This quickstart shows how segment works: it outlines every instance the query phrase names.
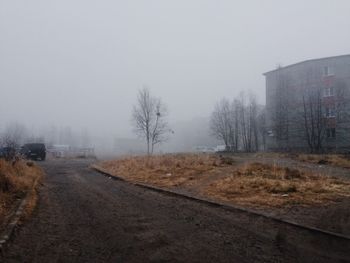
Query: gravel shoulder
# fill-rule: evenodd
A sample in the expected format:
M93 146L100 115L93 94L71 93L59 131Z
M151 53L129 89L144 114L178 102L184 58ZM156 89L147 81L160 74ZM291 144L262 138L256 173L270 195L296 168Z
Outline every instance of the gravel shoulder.
M343 262L350 261L348 253L350 246L349 242L330 240L323 236L299 230L260 218L252 217L244 213L232 213L222 209L140 188L124 182L112 180L89 169L90 162L83 160L62 160L47 162L43 165L47 175L40 190L38 204L31 218L18 229L5 254L2 262Z

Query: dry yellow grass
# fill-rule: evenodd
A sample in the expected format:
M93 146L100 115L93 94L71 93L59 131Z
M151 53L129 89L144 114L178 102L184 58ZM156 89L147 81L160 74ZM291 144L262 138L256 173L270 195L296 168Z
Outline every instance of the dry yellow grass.
M255 206L271 206L276 207L294 205L304 205L319 204L345 197L350 197L350 182L348 181L332 177L303 172L297 169L293 169L258 163L252 163L243 166L225 178L217 180L204 189L204 193L209 196L222 200L244 205Z
M21 160L14 162L8 162L4 160L0 160L0 222L2 222L7 213L11 208L13 203L16 198L20 198L24 196L24 194L31 190L35 182L42 177L43 173L42 169L34 164L34 163Z
M219 167L230 165L233 163L230 158L220 158L214 155L198 154L176 154L172 155L167 155L148 156L133 157L129 157L117 160L103 162L99 166L111 173L111 174L122 177L134 182L150 183L158 186L169 187L180 186L186 184L191 184L191 181L197 180L201 175Z
M216 199L249 206L266 206L275 207L293 205L308 205L325 203L345 197L350 197L350 181L332 177L305 172L299 170L258 163L248 163L238 166L228 157L220 157L213 155L178 154L180 155L166 155L146 157L133 157L104 162L98 166L113 175L121 177L133 182L139 182L167 188L180 187Z
M337 166L345 168L350 168L350 156L337 154L298 154L296 158L297 160L307 162L319 164L328 164L333 166Z

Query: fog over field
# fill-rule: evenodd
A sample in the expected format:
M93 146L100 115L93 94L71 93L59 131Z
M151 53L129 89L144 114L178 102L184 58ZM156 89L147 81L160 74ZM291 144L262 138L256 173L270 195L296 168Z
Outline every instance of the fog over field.
M346 0L328 1L324 0L292 1L267 0L243 1L171 0L123 1L63 0L59 1L47 0L18 1L0 0L0 130L4 130L8 124L16 122L24 125L29 132L37 136L47 135L52 127L63 129L69 127L78 134L89 134L89 144L110 150L116 138L136 138L131 124L132 108L136 102L138 90L147 86L153 95L161 98L168 109L168 120L173 132L168 143L163 147L164 151L182 151L193 146L186 142L200 133L201 141L191 143L214 145L219 143L209 136L209 129L206 125L217 101L224 97L231 99L242 91L255 93L259 104L265 104L265 81L262 73L274 69L278 65L286 65L308 59L345 54L349 53L350 39L350 2Z

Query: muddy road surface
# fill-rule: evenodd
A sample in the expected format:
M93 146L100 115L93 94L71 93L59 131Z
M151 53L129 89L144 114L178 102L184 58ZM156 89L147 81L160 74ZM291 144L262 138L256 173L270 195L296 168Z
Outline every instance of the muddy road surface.
M62 160L40 163L47 173L40 190L38 204L30 219L17 229L2 258L2 262L180 262L350 262L349 243L343 240L333 240L326 236L280 224L276 222L238 212L237 213L201 203L148 190L124 182L113 180L89 169L90 162L85 160Z

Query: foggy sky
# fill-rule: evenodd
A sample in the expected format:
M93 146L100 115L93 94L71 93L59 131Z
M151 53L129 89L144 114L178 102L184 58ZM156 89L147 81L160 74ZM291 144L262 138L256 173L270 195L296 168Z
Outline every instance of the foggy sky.
M30 128L53 125L68 125L79 128L86 128L96 134L113 134L117 136L130 136L130 121L132 105L136 102L137 90L146 84L154 95L161 97L168 106L170 114L170 121L188 120L197 116L209 116L216 101L225 96L232 98L242 90L256 92L260 102L264 103L265 81L261 73L275 68L277 64L286 65L308 59L349 53L350 41L350 0L323 1L319 0L267 1L176 0L140 1L35 0L27 1L0 0L0 127L11 121L22 122Z

